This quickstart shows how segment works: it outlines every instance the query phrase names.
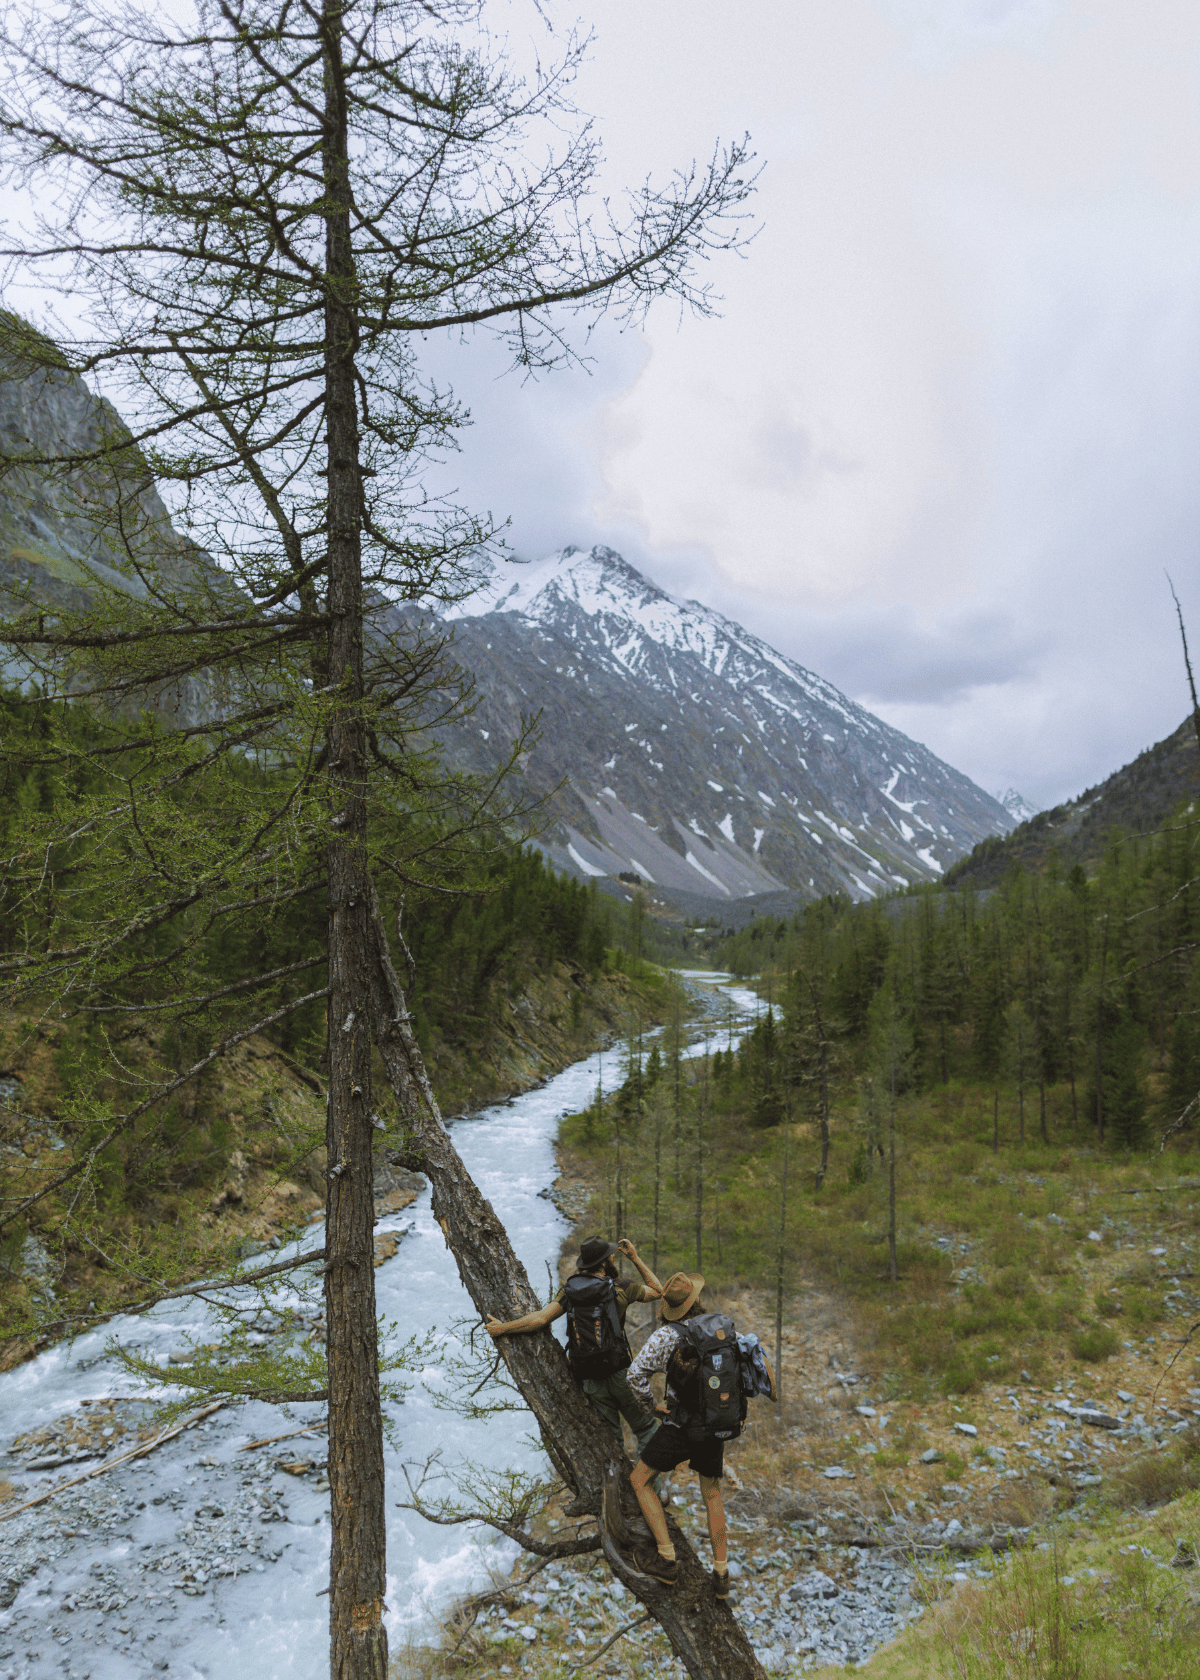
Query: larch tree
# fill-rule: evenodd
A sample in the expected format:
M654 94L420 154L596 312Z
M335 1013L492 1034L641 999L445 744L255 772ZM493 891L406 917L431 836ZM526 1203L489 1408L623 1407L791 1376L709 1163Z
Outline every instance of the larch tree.
M751 183L743 144L615 204L598 193L599 142L570 105L570 81L586 43L568 39L557 63L524 81L492 52L472 0L204 0L177 23L157 7L82 2L69 8L13 7L6 13L0 123L6 166L40 209L6 251L8 298L63 298L0 324L1 371L54 403L87 378L106 396L82 431L4 436L0 470L33 497L50 489L88 536L73 559L83 587L49 612L31 591L11 605L0 640L50 722L39 761L62 777L84 757L105 772L84 807L34 819L6 874L25 918L1 968L11 994L50 1010L154 1003L213 1029L211 1047L87 1133L61 1170L4 1205L10 1223L65 1186L82 1193L103 1150L232 1044L319 1000L327 1010L327 1234L324 1261L332 1521L331 1674L385 1680L383 1456L372 1255L373 1045L384 1055L406 1118L422 1136L440 1218L477 1307L512 1315L530 1303L529 1283L449 1145L411 1032L378 907L382 886L448 882L478 831L504 827L494 788L455 785L424 750L431 706L455 687L409 604L447 602L469 591L491 528L425 495L421 471L464 419L452 395L421 374L422 335L490 328L506 336L517 368L544 369L569 356L569 318L605 310L632 321L662 295L704 314L713 304L697 273L705 258L738 244ZM539 1337L535 1358L512 1360L559 1472L596 1490L614 1463ZM189 992L202 945L299 901L316 908L314 940L293 964ZM744 1639L726 1630L710 1652L650 1586L648 1598L695 1674L758 1672ZM45 882L58 865L89 890L46 913ZM90 702L95 725L86 743L67 721L70 700Z

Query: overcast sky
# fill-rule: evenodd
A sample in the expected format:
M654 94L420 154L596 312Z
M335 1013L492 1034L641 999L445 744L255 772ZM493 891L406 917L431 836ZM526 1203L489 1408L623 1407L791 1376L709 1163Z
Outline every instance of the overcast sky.
M1200 12L1194 0L812 0L640 0L597 0L584 17L597 34L578 98L600 121L611 179L635 182L749 131L764 165L759 204L764 230L746 257L714 265L725 301L719 321L683 320L666 306L636 335L598 334L592 375L564 374L524 387L505 379L486 344L438 354L474 409L454 476L478 505L511 515L513 547L532 557L569 543L609 542L672 592L693 596L736 618L994 791L1013 785L1038 807L1080 792L1181 722L1188 699L1163 567L1171 568L1200 651ZM518 44L532 34L525 0L495 0L490 16Z

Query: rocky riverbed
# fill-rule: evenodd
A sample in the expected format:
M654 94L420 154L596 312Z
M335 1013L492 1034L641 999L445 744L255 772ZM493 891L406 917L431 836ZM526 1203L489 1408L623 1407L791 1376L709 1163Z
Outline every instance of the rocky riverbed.
M71 1680L109 1680L166 1671L187 1675L216 1673L218 1655L234 1660L239 1619L265 1589L279 1594L284 1584L272 1577L286 1573L288 1590L313 1569L328 1541L327 1485L320 1434L252 1449L226 1417L204 1419L152 1453L84 1481L8 1518L0 1532L0 1677L60 1674ZM28 1502L60 1479L51 1474L9 1480L13 1504ZM130 1428L116 1455L129 1449ZM12 1455L4 1461L10 1477L15 1468ZM286 1556L302 1537L295 1561Z
M827 1523L811 1519L773 1528L731 1522L729 1612L741 1622L766 1672L802 1674L813 1667L858 1665L922 1614L929 1602L964 1582L991 1578L995 1562L993 1549L1018 1536L967 1532L958 1521L917 1526L902 1522L847 1542L837 1534L839 1512ZM467 1606L449 1632L452 1644L461 1638L485 1674L518 1670L552 1674L561 1667L594 1662L601 1672L628 1673L630 1655L637 1655L643 1677L683 1673L653 1623L631 1628L640 1608L597 1556L549 1566L506 1586L479 1612ZM675 1514L704 1556L708 1549L700 1502L685 1491L674 1496ZM624 1628L630 1628L605 1652L608 1642Z

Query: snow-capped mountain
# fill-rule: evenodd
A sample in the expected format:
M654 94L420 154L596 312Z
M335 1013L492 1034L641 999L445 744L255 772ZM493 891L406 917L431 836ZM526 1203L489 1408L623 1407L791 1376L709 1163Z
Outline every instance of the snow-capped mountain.
M996 794L996 800L1009 812L1014 824L1020 824L1037 814L1036 809L1015 789L1010 787L1006 792Z
M521 716L541 712L541 737L522 765L532 789L550 795L544 848L557 863L584 876L636 874L664 890L723 900L791 887L809 896L839 890L861 899L935 876L987 835L1009 831L1014 820L1000 803L936 757L740 626L694 601L678 602L604 546L583 552L570 547L534 564L500 567L485 587L453 610L457 658L476 677L479 705L470 723L447 744L458 759L481 769L499 761L519 731Z

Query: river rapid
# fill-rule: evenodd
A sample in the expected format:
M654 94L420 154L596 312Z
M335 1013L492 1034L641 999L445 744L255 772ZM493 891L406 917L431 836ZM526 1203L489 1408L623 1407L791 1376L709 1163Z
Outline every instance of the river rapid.
M6 1521L0 1505L0 1680L133 1680L163 1672L189 1680L239 1673L249 1680L316 1680L328 1672L327 1589L330 1535L324 1435L318 1432L246 1451L247 1443L322 1420L324 1406L275 1407L254 1403L221 1410L138 1461L121 1465ZM407 1397L392 1410L392 1440L385 1443L388 1501L387 1625L393 1644L422 1636L434 1611L513 1561L513 1549L474 1527L438 1527L396 1506L406 1495L405 1469L439 1451L447 1467L542 1472L547 1462L520 1415L470 1423L435 1403L453 1377L442 1360L459 1346L454 1327L476 1317L432 1213L428 1188L409 1207L380 1221L375 1230L402 1236L398 1254L375 1271L379 1315L389 1342L441 1331L443 1352L413 1376ZM33 1430L80 1430L101 1450L119 1439L122 1410L145 1396L105 1349L111 1339L139 1348L163 1366L191 1340L212 1340L219 1330L202 1302L169 1302L136 1319L122 1318L0 1376L0 1474L18 1489L9 1509L103 1460L36 1469L50 1451L13 1453L13 1441ZM591 1056L519 1098L452 1123L454 1141L474 1179L503 1222L536 1290L546 1293L568 1225L545 1194L556 1176L554 1141L560 1118L622 1081L622 1058L612 1051ZM724 1045L758 1008L756 995L720 974L689 975L698 1013L692 1034L709 1027ZM317 1223L296 1248L321 1246L324 1226Z

